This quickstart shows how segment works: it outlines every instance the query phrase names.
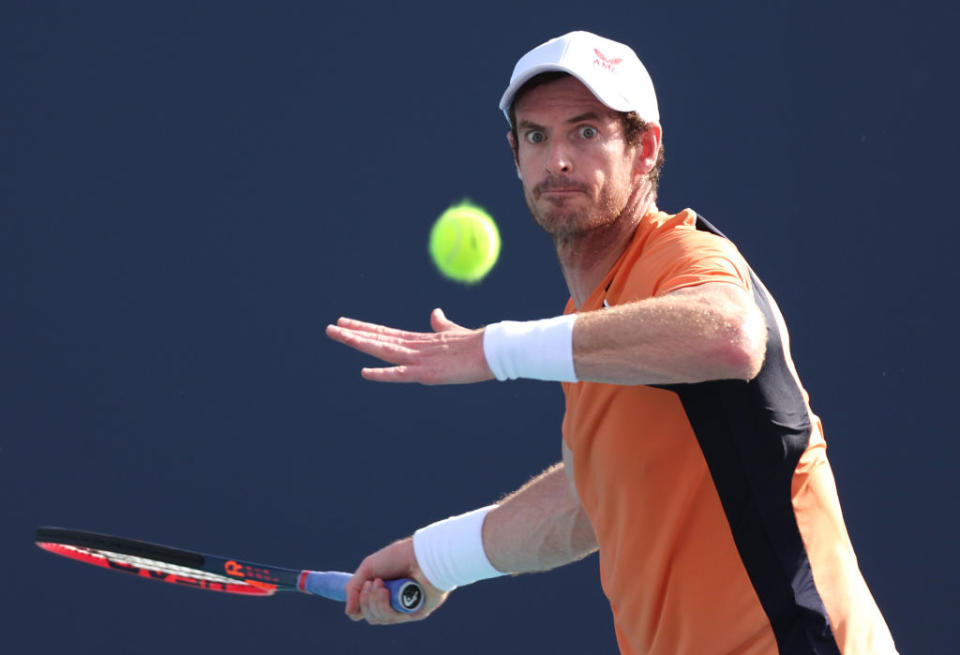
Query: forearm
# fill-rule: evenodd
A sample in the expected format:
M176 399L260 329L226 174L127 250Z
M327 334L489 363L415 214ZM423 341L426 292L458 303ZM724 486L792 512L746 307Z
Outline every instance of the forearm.
M499 380L522 377L545 380L590 381L627 385L674 384L729 379L750 380L758 374L764 358L767 336L766 323L752 296L739 286L723 282L715 282L678 290L664 295L606 308L535 321L518 322L504 321L486 326L483 336L484 355L490 369Z
M499 503L487 516L483 526L483 546L490 563L501 572L518 573L548 570L580 559L598 549L594 533L579 501L571 491L563 463L550 468Z
M628 385L689 383L720 379L752 379L759 371L766 339L766 331L762 316L753 302L743 303L743 294L735 293L725 294L719 293L700 294L694 289L578 315L573 332L574 365L578 379Z
M356 621L362 619L379 624L415 620L426 617L447 598L447 592L459 586L505 574L547 570L579 559L597 549L595 537L575 494L568 485L565 466L561 463L552 467L491 508L483 508L439 522L418 530L413 537L399 540L365 558L347 585L347 614ZM399 577L411 577L421 582L426 593L425 607L414 615L399 614L390 607L390 596L382 581ZM565 448L564 458L570 457Z

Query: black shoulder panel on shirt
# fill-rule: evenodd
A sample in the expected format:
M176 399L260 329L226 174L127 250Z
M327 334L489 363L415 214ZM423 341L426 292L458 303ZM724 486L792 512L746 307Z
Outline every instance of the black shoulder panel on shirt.
M725 380L694 384L660 385L678 394L705 457L743 563L770 622L781 654L840 655L827 614L814 583L811 568L796 520L791 499L791 485L794 471L808 444L812 428L803 393L791 371L775 315L779 312L772 297L751 269L752 292L768 324L768 341L764 363L758 376L751 381ZM727 238L699 214L696 228Z

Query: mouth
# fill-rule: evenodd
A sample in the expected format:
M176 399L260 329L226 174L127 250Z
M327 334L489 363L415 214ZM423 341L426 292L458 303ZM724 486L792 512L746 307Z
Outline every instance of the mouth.
M572 196L578 194L585 194L586 190L580 186L550 186L537 189L537 198L552 197L555 199Z

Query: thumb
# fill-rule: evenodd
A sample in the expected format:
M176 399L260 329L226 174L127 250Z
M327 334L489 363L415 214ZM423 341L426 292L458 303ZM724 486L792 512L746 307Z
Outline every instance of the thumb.
M364 583L371 579L370 573L366 570L364 562L345 585L346 601L345 613L352 619L356 621L362 618L360 607L360 593Z
M431 327L436 332L441 332L460 328L460 326L448 319L441 308L437 308L432 311L430 318Z

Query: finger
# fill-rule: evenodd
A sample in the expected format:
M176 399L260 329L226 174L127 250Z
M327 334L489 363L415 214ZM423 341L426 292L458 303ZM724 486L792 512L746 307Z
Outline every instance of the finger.
M326 329L327 336L336 341L355 348L362 343L377 343L390 344L400 347L416 347L436 341L436 333L406 333L397 331L392 333L358 330L329 324Z
M365 340L398 343L410 340L399 335L373 331L360 330L336 325L328 325L325 329L327 336L335 340L350 345L357 340Z
M355 621L362 620L363 616L360 608L361 602L361 593L365 584L372 581L372 576L366 559L356 570L350 580L348 580L345 586L345 591L347 595L347 599L345 611L349 617Z
M376 604L376 581L372 580L365 585L364 596L364 601L362 605L365 617L368 622L376 625L382 623L382 618L381 613Z
M434 332L418 332L398 329L348 318L340 317L335 325L327 325L328 336L333 331L342 330L348 330L368 336L387 339L392 338L398 342L414 342L429 341L433 336ZM450 327L461 327L448 320Z
M336 326L360 332L372 333L405 338L414 338L424 333L420 333L397 329L382 325L357 320L345 317L340 317L337 321Z
M369 623L373 623L374 621L370 607L370 588L373 582L368 580L363 585L360 592L359 607L363 619Z
M431 386L448 383L458 383L464 381L456 376L444 377L435 369L427 365L399 365L391 367L369 368L361 368L361 376L365 379L370 381L390 383L416 383Z
M388 590L381 579L376 579L372 585L370 595L370 604L371 612L380 624L396 623L400 618L398 614L392 608L390 604L390 595Z
M382 625L391 622L391 617L387 610L383 605L382 591L385 589L382 584L382 581L375 580L365 583L361 597L361 606L364 619L369 623L373 625Z
M345 591L347 596L345 612L350 618L356 621L363 617L360 611L360 591L363 585L359 581L354 585L355 577L349 581L345 587Z
M411 383L420 381L419 377L413 367L402 365L378 368L365 368L361 369L361 376L365 379L378 382L405 383Z
M368 336L348 330L343 330L336 328L328 328L328 336L341 343L357 350L393 364L410 363L414 354L414 350L399 343L389 340L392 338L379 335Z

